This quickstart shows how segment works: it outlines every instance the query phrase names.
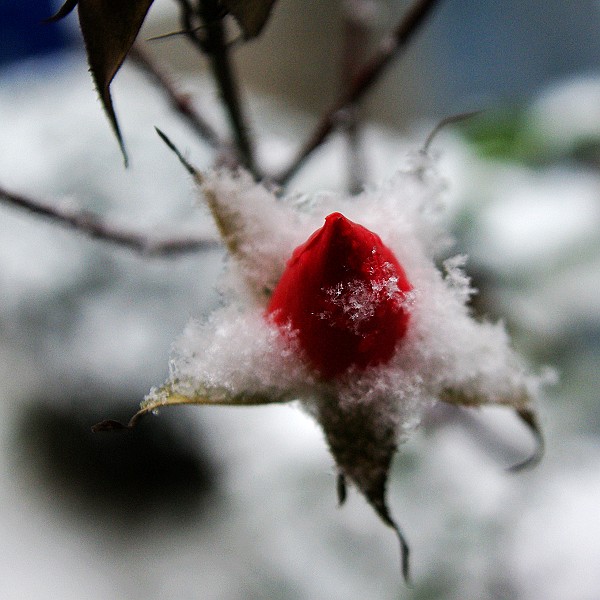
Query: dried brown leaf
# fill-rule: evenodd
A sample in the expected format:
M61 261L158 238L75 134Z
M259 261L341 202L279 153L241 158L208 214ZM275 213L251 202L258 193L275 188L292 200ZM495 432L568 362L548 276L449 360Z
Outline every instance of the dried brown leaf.
M320 403L317 417L321 425L338 470L337 490L339 503L343 503L346 496L346 480L352 482L365 497L385 524L394 529L400 543L402 572L405 580L409 581L409 548L402 531L391 515L386 500L386 487L391 463L397 448L398 424L393 414L379 411L367 402L351 407L340 405L334 396L330 396Z
M57 20L67 15L78 5L79 21L87 52L89 65L100 97L124 156L127 161L123 140L114 109L110 92L110 85L134 42L153 0L67 0L51 20Z

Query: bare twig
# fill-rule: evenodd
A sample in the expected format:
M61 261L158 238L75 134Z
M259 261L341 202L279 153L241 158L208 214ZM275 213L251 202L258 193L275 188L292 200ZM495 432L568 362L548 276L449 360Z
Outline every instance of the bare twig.
M20 208L37 215L42 216L96 239L125 247L145 256L154 257L169 257L218 247L218 240L185 238L179 239L153 240L138 232L122 229L107 223L99 216L94 213L50 206L24 196L10 192L0 187L0 201L12 206Z
M255 163L253 147L248 131L247 122L243 113L241 100L233 67L230 58L230 46L226 39L222 9L216 0L198 0L196 9L188 0L177 0L181 9L182 28L188 40L200 51L207 56L229 118L235 140L235 144L239 160L253 175L256 179L260 179L261 175ZM203 25L198 29L198 20Z
M359 71L368 41L370 28L374 11L372 0L342 0L343 18L343 29L344 35L341 70L342 90L350 90L353 79ZM358 103L354 103L344 111L343 127L346 135L347 147L347 184L349 193L356 194L361 190L365 176L365 162L361 146L360 107Z
M375 55L354 77L348 90L342 94L329 111L323 116L312 135L287 169L273 179L282 186L292 178L316 148L322 144L338 123L340 113L347 107L359 101L371 88L386 67L409 42L435 6L439 0L416 0L388 39L384 40Z
M243 165L256 175L256 166L254 162L253 148L249 136L247 124L242 109L239 91L237 85L224 28L222 15L219 14L219 6L215 0L202 0L202 16L206 29L206 36L205 41L213 72L218 83L221 95L226 107L235 137L237 147Z
M189 0L176 0L180 6L180 16L183 34L199 52L203 55L207 54L208 50L205 39L206 35L206 25L202 20L197 10L195 10Z
M198 135L216 149L221 149L227 145L219 136L209 123L208 124L195 109L188 95L179 93L170 79L158 66L140 44L136 43L129 52L129 56L134 62L164 94L175 111L183 117Z

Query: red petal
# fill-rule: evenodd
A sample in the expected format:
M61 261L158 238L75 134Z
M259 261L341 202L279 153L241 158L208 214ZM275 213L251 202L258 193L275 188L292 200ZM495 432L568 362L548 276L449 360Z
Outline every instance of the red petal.
M326 218L324 226L311 235L309 239L295 250L269 302L267 312L277 324L282 326L290 323L297 332L300 345L311 364L323 377L330 378L342 373L352 366L362 370L369 366L384 363L390 360L398 343L406 333L409 316L404 303L405 295L412 287L392 251L386 247L378 236L364 227L349 220L339 213L333 213Z

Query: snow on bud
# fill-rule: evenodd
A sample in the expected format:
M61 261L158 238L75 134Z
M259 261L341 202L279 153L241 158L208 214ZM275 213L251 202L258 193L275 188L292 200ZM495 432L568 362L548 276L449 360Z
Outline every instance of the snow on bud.
M409 318L407 298L412 288L404 271L393 253L376 234L336 212L326 217L324 226L312 234L307 241L294 251L268 305L267 312L278 325L290 325L297 334L299 345L313 367L325 378L332 378L345 372L352 367L362 371L369 366L388 362L406 331Z
M419 156L382 187L366 191L357 198L329 195L306 198L280 198L243 172L217 171L200 175L192 169L229 252L223 288L226 302L205 321L192 320L174 345L169 378L162 387L152 390L128 426L160 406L180 404L252 405L298 401L319 422L338 469L340 501L345 497L345 481L355 485L387 525L395 529L401 544L403 573L408 577L408 547L387 506L385 492L390 465L398 443L417 426L423 413L437 402L471 406L495 404L511 407L536 436L539 450L517 468L533 464L540 457L543 443L532 403L548 378L533 375L512 348L504 326L474 319L467 302L473 291L463 269L464 257L446 260L442 271L436 266L441 252L448 249L448 236L438 220L442 183L428 157ZM106 421L99 428L121 427L117 422Z

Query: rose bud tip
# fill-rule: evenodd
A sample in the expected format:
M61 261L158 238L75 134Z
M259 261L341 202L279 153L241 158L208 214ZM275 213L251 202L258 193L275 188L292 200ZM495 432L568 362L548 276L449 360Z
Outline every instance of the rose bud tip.
M311 365L326 379L338 376L352 367L360 370L390 361L399 341L405 336L409 318L405 298L412 287L394 254L375 233L335 212L326 217L324 225L310 236L308 240L294 251L267 307L267 313L280 327L289 324L297 333L300 347Z

